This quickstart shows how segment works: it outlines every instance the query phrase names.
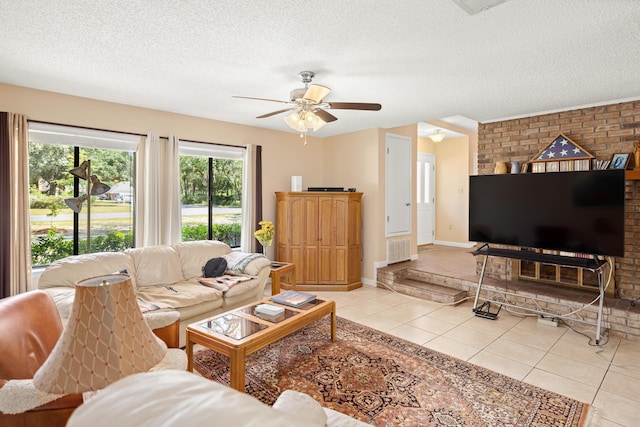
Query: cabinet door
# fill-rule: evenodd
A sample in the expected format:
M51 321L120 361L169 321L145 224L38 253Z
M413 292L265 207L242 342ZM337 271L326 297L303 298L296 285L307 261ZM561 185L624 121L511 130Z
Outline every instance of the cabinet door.
M287 215L288 217L286 233L288 237L288 256L285 262L290 262L296 264L295 273L297 282L302 284L305 267L304 259L305 236L304 232L306 227L305 218L305 199L301 197L292 197L288 199L287 208Z
M319 226L320 230L319 261L320 284L339 284L346 283L347 279L348 247L348 237L347 233L348 229L348 198L336 196L328 197L320 197L319 204Z
M347 283L353 283L361 280L362 246L362 230L361 207L361 198L350 197L349 201L348 216L347 222L348 226L347 232L348 234L348 257L347 268L348 272Z
M276 197L276 218L275 229L276 251L276 261L291 262L290 239L289 230L291 229L289 207L289 199L280 195L277 192Z
M301 271L303 275L300 283L309 284L319 284L318 273L319 236L318 202L318 197L304 197L304 212L300 222L295 225L300 226L303 237L303 245L301 267Z

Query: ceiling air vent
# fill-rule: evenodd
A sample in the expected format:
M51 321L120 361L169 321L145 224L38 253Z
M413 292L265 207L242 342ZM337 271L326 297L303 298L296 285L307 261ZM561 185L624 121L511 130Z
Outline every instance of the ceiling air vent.
M508 0L450 0L457 5L470 15L473 15L478 13L489 9L498 5L506 2Z

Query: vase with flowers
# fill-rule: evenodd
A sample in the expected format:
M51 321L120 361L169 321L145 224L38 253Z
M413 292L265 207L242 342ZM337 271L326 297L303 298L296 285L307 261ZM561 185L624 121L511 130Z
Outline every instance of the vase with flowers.
M254 236L263 247L263 253L266 257L266 247L271 246L274 235L274 227L272 221L260 221L259 224L260 228L254 232Z

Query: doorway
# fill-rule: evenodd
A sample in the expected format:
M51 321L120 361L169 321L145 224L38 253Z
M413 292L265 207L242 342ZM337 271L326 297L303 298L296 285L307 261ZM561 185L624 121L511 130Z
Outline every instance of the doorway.
M435 237L435 155L419 152L417 163L417 184L416 182L417 195L416 199L417 205L417 246L433 244Z

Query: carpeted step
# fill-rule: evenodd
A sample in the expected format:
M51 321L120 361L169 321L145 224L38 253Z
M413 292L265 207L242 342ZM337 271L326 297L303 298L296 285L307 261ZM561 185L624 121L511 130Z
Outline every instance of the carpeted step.
M460 302L467 296L467 292L460 290L416 280L403 278L393 283L392 287L398 292L436 302L443 303L452 303L454 304Z

